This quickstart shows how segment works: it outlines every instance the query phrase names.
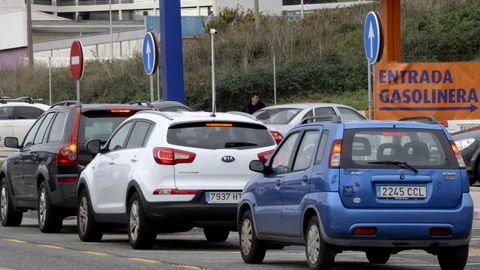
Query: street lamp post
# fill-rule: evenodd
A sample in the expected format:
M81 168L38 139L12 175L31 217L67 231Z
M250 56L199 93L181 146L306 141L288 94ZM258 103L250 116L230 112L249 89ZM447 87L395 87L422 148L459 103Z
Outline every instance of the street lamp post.
M113 61L114 55L113 37L112 17L112 0L109 0L109 20L110 34L110 38L111 56L111 61Z
M212 116L215 116L216 108L216 94L215 75L215 60L214 41L214 37L216 33L217 35L217 30L213 29L210 29L211 39L211 59L212 79Z

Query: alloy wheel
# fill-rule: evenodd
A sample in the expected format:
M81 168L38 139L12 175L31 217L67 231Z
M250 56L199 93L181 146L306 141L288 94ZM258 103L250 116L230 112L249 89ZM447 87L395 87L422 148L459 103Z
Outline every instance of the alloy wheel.
M139 224L140 222L138 212L138 201L133 201L131 206L130 213L129 229L130 231L131 239L135 241L137 239L139 230Z
M250 219L246 218L243 221L241 231L241 245L242 251L244 255L248 255L250 252L252 245L252 237L253 239L252 230L252 225Z
M7 216L8 206L8 199L7 197L6 186L4 185L3 184L0 193L0 213L2 220L6 220Z
M80 204L79 213L78 212L79 218L79 227L81 234L85 234L87 229L88 219L88 202L86 196L82 197Z
M310 226L307 236L307 253L308 259L312 265L317 263L318 258L320 251L320 234L319 230L317 226Z
M46 206L46 195L45 190L43 187L40 191L39 208L39 221L41 226L43 227L45 223L47 213Z

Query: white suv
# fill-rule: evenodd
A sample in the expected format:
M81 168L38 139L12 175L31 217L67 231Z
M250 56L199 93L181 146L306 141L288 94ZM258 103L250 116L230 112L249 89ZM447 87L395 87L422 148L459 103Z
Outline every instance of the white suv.
M219 113L214 116L205 112L181 112L173 113L148 111L138 113L121 124L101 149L99 141L90 141L86 146L90 151L99 153L81 174L78 189L78 231L81 241L100 241L105 227L102 223L128 224L128 236L133 249L150 248L154 245L157 233L188 231L194 227L202 227L208 241L226 241L230 231L236 230L236 221L237 205L244 187L254 174L248 170L250 161L258 159L266 161L270 156L276 145L267 127L258 121L244 116L225 113Z
M21 102L20 99L14 99L0 98L0 155L5 155L11 152L11 149L5 148L3 140L6 137L14 137L18 138L19 142L22 142L27 132L39 116L45 111L49 109L49 106L44 104L36 103L31 102L31 99L25 99L25 102Z

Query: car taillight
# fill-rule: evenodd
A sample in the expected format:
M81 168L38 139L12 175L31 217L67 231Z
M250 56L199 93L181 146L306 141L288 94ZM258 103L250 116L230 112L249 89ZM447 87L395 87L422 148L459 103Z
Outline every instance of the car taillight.
M283 136L280 132L276 131L270 131L272 136L274 139L277 145L281 143L280 142L283 140Z
M377 232L377 228L375 227L358 227L360 228L355 228L352 233L353 235L360 236L372 236L376 234Z
M437 227L439 228L434 227L432 228L430 228L429 232L430 236L449 236L453 234L452 230L449 228L445 228Z
M153 195L196 195L197 191L198 190L188 190L170 189L156 189L153 191Z
M441 119L440 124L446 128L450 127L449 126L449 124L447 120L442 120Z
M331 152L330 151L329 166L331 168L338 168L340 165L341 158L342 144L342 140L335 140L332 145Z
M273 152L273 150L269 150L269 151L262 152L257 154L258 157L260 161L264 163L265 164L266 164L268 160L271 156Z
M460 169L465 169L466 167L465 163L460 151L455 143L456 142L450 141L450 144L453 151L457 160Z
M55 158L57 164L65 166L66 165L76 165L78 162L78 134L80 123L80 119L81 109L76 107L76 110L73 121L72 131L70 137L70 144L62 146L59 150Z
M173 165L181 163L192 163L194 160L197 154L190 152L176 149L168 148L155 147L153 150L153 153L155 161L159 164L166 165Z

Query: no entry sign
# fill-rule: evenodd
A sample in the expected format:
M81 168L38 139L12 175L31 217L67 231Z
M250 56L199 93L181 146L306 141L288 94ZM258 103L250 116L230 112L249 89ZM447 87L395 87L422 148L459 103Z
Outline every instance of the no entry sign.
M70 69L73 79L77 81L81 79L83 76L84 63L83 54L83 49L82 45L80 41L74 41L72 44L70 54Z

